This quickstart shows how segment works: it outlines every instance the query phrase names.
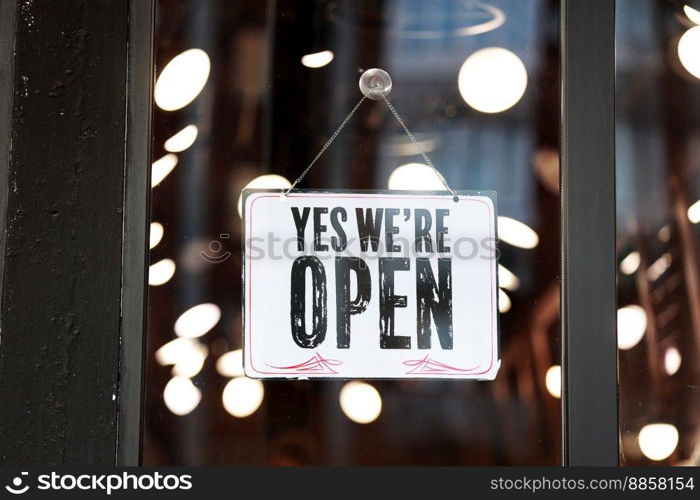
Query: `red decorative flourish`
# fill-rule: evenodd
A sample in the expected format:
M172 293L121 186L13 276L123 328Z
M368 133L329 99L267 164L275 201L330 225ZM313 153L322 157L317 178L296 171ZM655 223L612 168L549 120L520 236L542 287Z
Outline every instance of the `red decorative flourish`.
M468 374L478 369L479 365L469 368L463 369L451 366L434 360L429 357L429 353L422 359L404 361L403 364L412 368L405 374L440 374L444 373L463 374Z
M341 361L332 359L323 358L319 353L315 353L315 355L303 362L295 365L287 366L280 366L266 365L272 368L280 370L291 370L300 373L329 374L338 374L338 372L332 368L343 364Z

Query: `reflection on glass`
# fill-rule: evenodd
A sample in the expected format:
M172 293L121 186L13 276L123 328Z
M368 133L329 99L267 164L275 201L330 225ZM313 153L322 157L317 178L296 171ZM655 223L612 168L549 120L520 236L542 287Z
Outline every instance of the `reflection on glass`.
M153 157L152 218L163 227L161 241L150 250L153 264L169 258L178 268L168 281L149 290L144 462L148 464L273 465L526 465L560 463L560 409L552 367L559 365L559 95L558 1L554 0L499 0L467 3L461 0L364 2L315 0L284 3L172 0L158 2ZM391 99L423 149L455 190L496 190L499 216L499 295L502 365L495 382L398 380L346 381L297 380L255 381L244 377L241 306L241 190L246 187L288 189L362 95L358 88L359 69L384 68L393 77ZM381 102L367 101L303 180L298 188L443 190L442 184ZM287 304L279 304L279 315L289 315Z
M625 465L700 465L700 397L697 362L700 351L700 282L698 248L700 241L700 202L700 164L697 160L700 142L700 28L692 24L698 11L681 3L650 0L617 0L616 128L618 289L619 405L621 444L621 463Z
M172 59L163 69L156 81L154 93L154 101L159 108L166 111L173 111L183 108L197 97L208 80L210 69L210 61L207 53L200 49L195 48L183 52Z
M235 377L228 382L223 390L222 400L225 410L231 415L238 418L245 418L255 413L262 403L264 396L264 387L262 382L244 377Z
M276 174L265 174L257 177L245 185L244 188L255 189L287 189L291 187L291 182L284 177ZM238 195L237 210L239 217L242 217L242 195Z
M497 113L507 110L516 104L524 94L527 84L527 71L521 60L513 53L506 49L498 47L490 47L479 50L468 57L463 64L459 72L458 79L459 90L466 103L476 110L486 113Z
M640 431L638 439L640 449L645 456L651 460L656 461L660 461L669 457L673 452L677 445L679 436L676 427L670 424L664 423L655 423L644 426Z
M444 186L432 168L427 165L420 163L409 163L397 167L390 175L388 181L388 188L396 190L443 190Z
M225 377L235 377L244 375L242 355L242 349L236 349L231 351L230 351L223 354L219 357L216 363L216 369L218 373Z
M332 51L328 50L305 55L301 59L301 63L305 66L312 68L319 68L324 66L328 64L333 60L334 56Z
M647 318L645 310L641 306L632 304L618 309L617 314L617 320L618 348L624 350L630 349L636 346L640 341L646 332L647 328Z
M677 348L672 346L667 349L664 358L664 366L667 374L670 376L674 375L680 367L682 360L681 355Z
M692 27L682 35L678 43L678 56L682 64L688 72L696 78L700 78L700 54L698 50L700 46L700 26Z
M175 322L174 329L176 336L188 338L195 338L200 337L205 334L217 324L221 316L220 308L216 305L211 303L204 303L193 307L182 313Z
M192 382L189 378L175 376L167 383L163 392L163 400L168 409L174 414L178 416L183 416L192 412L197 406L201 399L201 392Z
M356 423L365 424L375 421L380 415L382 408L382 400L378 391L371 385L367 383L356 381L352 381L345 384L340 391L339 398L339 402L344 414L351 420Z
M157 186L160 182L168 176L178 163L178 157L174 154L166 154L152 164L151 185L153 187Z
M549 394L556 398L561 398L561 365L554 365L549 368L546 373L546 386Z
M504 266L500 264L498 266L498 281L499 287L512 291L517 290L520 284L520 281L517 276Z
M631 275L635 273L639 267L641 260L640 255L638 251L633 251L628 254L620 263L620 271L626 275Z
M196 125L188 125L164 142L164 149L169 152L174 153L178 153L184 151L192 145L196 139L198 132Z
M499 239L514 246L526 249L533 249L539 244L539 238L537 234L532 228L521 222L510 217L504 216L498 216L498 223Z
M155 222L150 223L149 244L149 249L152 249L158 245L162 238L164 233L164 229L161 223Z
M498 302L498 306L500 314L504 314L511 310L512 304L511 300L507 293L503 289L499 289Z
M174 274L176 269L176 263L171 259L163 259L150 265L148 275L148 281L150 286L159 286L168 282Z
M683 8L685 13L689 20L696 24L700 24L700 11L697 10L686 4Z

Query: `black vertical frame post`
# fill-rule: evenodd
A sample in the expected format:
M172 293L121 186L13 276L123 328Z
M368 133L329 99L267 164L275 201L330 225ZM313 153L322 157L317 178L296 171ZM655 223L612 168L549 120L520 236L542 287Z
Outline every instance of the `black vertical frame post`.
M153 0L97 0L54 3L2 1L1 14L14 10L10 87L12 94L11 106L0 109L11 139L9 158L3 156L1 188L6 199L0 324L0 464L137 465L140 447L141 383L146 264L152 62L151 57Z
M11 107L13 91L13 60L15 33L16 5L15 0L0 0L0 288L2 284L2 279L4 266L5 240L5 232L3 226L6 216L8 189L8 175L9 153L11 142L10 138L11 122ZM0 343L2 337L0 324Z
M146 321L148 250L147 236L149 232L151 160L151 120L154 79L154 38L155 0L129 0L129 10L126 125L126 145L122 255L121 346L119 368L119 385L117 461L118 465L135 465L141 463L142 449L142 410Z
M617 381L615 212L615 0L562 0L561 16L562 86L561 185L562 221L562 300L564 465L618 465L618 414Z

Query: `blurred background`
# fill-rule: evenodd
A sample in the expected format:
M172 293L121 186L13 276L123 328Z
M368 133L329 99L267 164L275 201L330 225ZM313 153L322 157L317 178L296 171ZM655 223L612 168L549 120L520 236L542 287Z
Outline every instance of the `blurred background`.
M432 0L283 1L160 0L157 5L155 89L144 456L145 465L550 465L561 464L559 277L560 235L559 198L559 1L550 0ZM499 269L502 365L496 381L257 381L244 377L241 364L241 227L239 195L244 186L288 188L360 98L358 80L362 70L373 67L385 68L394 79L390 99L427 153L454 189L495 190L498 194L500 253ZM700 12L668 0L618 0L617 139L621 462L627 464L679 464L698 460L698 343L700 339L700 285L696 252L700 218L700 155ZM359 189L442 189L439 183L382 102L367 101L304 180L300 187Z
M617 0L617 62L616 119L618 298L618 327L621 463L630 465L665 464L700 464L700 362L700 288L697 247L700 242L700 109L700 14L700 2L679 2L664 0Z

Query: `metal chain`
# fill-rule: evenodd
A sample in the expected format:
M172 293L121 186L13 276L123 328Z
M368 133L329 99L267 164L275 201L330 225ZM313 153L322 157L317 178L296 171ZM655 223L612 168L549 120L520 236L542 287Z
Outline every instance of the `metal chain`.
M451 194L456 197L456 192L450 187L445 178L434 165L406 125L397 111L387 98L385 94L382 94L382 98L410 140L416 147L428 166L434 171L440 181ZM335 139L350 120L367 97L363 96L358 102L336 130L323 146L319 152L301 174L281 196L287 196L294 188L307 174L313 166Z
M282 195L285 196L303 179L312 167L335 139L349 121L366 98L364 95L358 102L329 139L324 145L319 152L297 179L293 183Z
M438 178L445 187L453 196L457 196L455 192L448 184L444 177L434 165L425 152L420 144L416 140L414 136L405 124L399 114L384 94L382 94L383 99L386 104L398 122L402 127L412 143L414 144L428 166L433 169Z

